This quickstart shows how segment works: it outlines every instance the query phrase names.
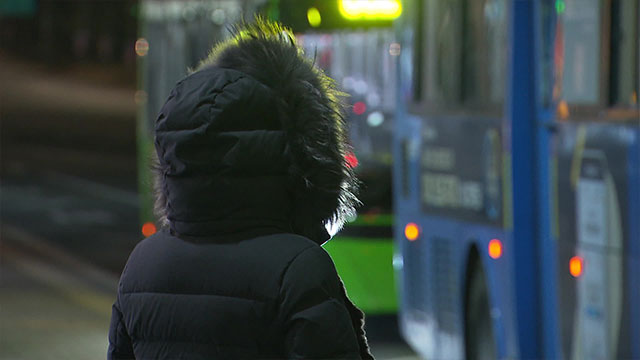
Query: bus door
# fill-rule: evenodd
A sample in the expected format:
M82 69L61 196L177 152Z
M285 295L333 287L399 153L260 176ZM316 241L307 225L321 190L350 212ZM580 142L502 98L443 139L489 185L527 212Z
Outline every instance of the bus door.
M548 191L542 202L546 205L542 227L549 232L541 235L541 286L546 330L543 338L547 356L571 359L638 358L638 325L637 296L637 245L640 240L635 225L639 217L636 207L638 188L638 163L640 116L638 105L638 30L640 19L639 1L555 0L540 5L541 45L538 89L541 101L539 140L540 173Z

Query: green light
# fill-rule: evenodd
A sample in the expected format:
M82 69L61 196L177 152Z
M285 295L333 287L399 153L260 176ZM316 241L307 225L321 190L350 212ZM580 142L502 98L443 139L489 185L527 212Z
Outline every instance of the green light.
M555 5L556 10L557 14L563 14L566 9L566 5L564 0L556 0Z
M314 7L312 7L308 9L307 14L307 18L309 23L312 27L316 27L320 26L322 19L321 20L321 15L318 9Z
M400 0L339 0L339 11L343 17L349 20L393 20L399 17L402 12L402 6Z

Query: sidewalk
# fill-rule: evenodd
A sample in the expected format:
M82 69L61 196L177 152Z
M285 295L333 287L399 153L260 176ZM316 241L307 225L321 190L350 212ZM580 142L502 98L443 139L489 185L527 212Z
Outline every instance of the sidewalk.
M0 359L64 359L73 360L105 358L108 341L107 337L112 303L115 298L117 279L113 276L47 246L45 242L18 229L3 225L0 244L0 344Z

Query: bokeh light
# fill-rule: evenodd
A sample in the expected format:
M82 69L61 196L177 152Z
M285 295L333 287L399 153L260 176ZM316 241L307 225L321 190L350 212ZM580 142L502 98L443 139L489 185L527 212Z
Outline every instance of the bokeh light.
M404 234L405 232L405 237L410 241L414 241L419 237L420 231L420 230L417 224L413 223L408 223L405 227Z
M322 21L321 15L318 9L314 7L312 7L308 9L307 13L307 17L309 24L313 27L317 27L321 25L321 21Z
M493 239L489 241L488 249L488 253L491 258L496 259L500 258L503 252L503 249L501 241L497 239Z
M147 55L149 50L149 45L148 41L144 38L140 38L136 41L135 46L135 51L138 56L143 57Z
M154 223L150 222L146 222L142 227L142 234L146 237L148 237L156 233L157 229Z
M399 56L401 52L401 46L399 43L393 42L395 43L391 43L389 47L389 54L392 56Z
M569 263L569 267L570 273L573 277L579 277L582 275L584 268L584 261L582 257L578 256L575 256L570 259Z
M357 158L353 152L350 152L345 155L345 160L346 160L348 165L350 168L354 168L358 166L359 162Z
M356 102L353 106L353 112L357 115L362 115L366 110L366 105L364 102L358 101L360 102Z
M375 111L368 115L367 120L367 124L372 127L377 127L381 125L384 121L384 115L379 111Z
M348 20L392 20L400 16L402 12L402 6L400 0L378 0L374 1L366 0L339 0L339 10L341 15Z

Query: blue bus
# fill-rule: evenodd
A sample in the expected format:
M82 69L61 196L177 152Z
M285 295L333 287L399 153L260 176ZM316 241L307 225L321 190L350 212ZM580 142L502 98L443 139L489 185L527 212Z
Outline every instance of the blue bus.
M396 248L393 261L398 277L401 332L409 344L426 359L556 358L561 359L607 359L640 358L640 107L637 100L640 89L640 1L628 0L407 0L396 28L400 48L397 64L398 102L393 134L393 186Z

